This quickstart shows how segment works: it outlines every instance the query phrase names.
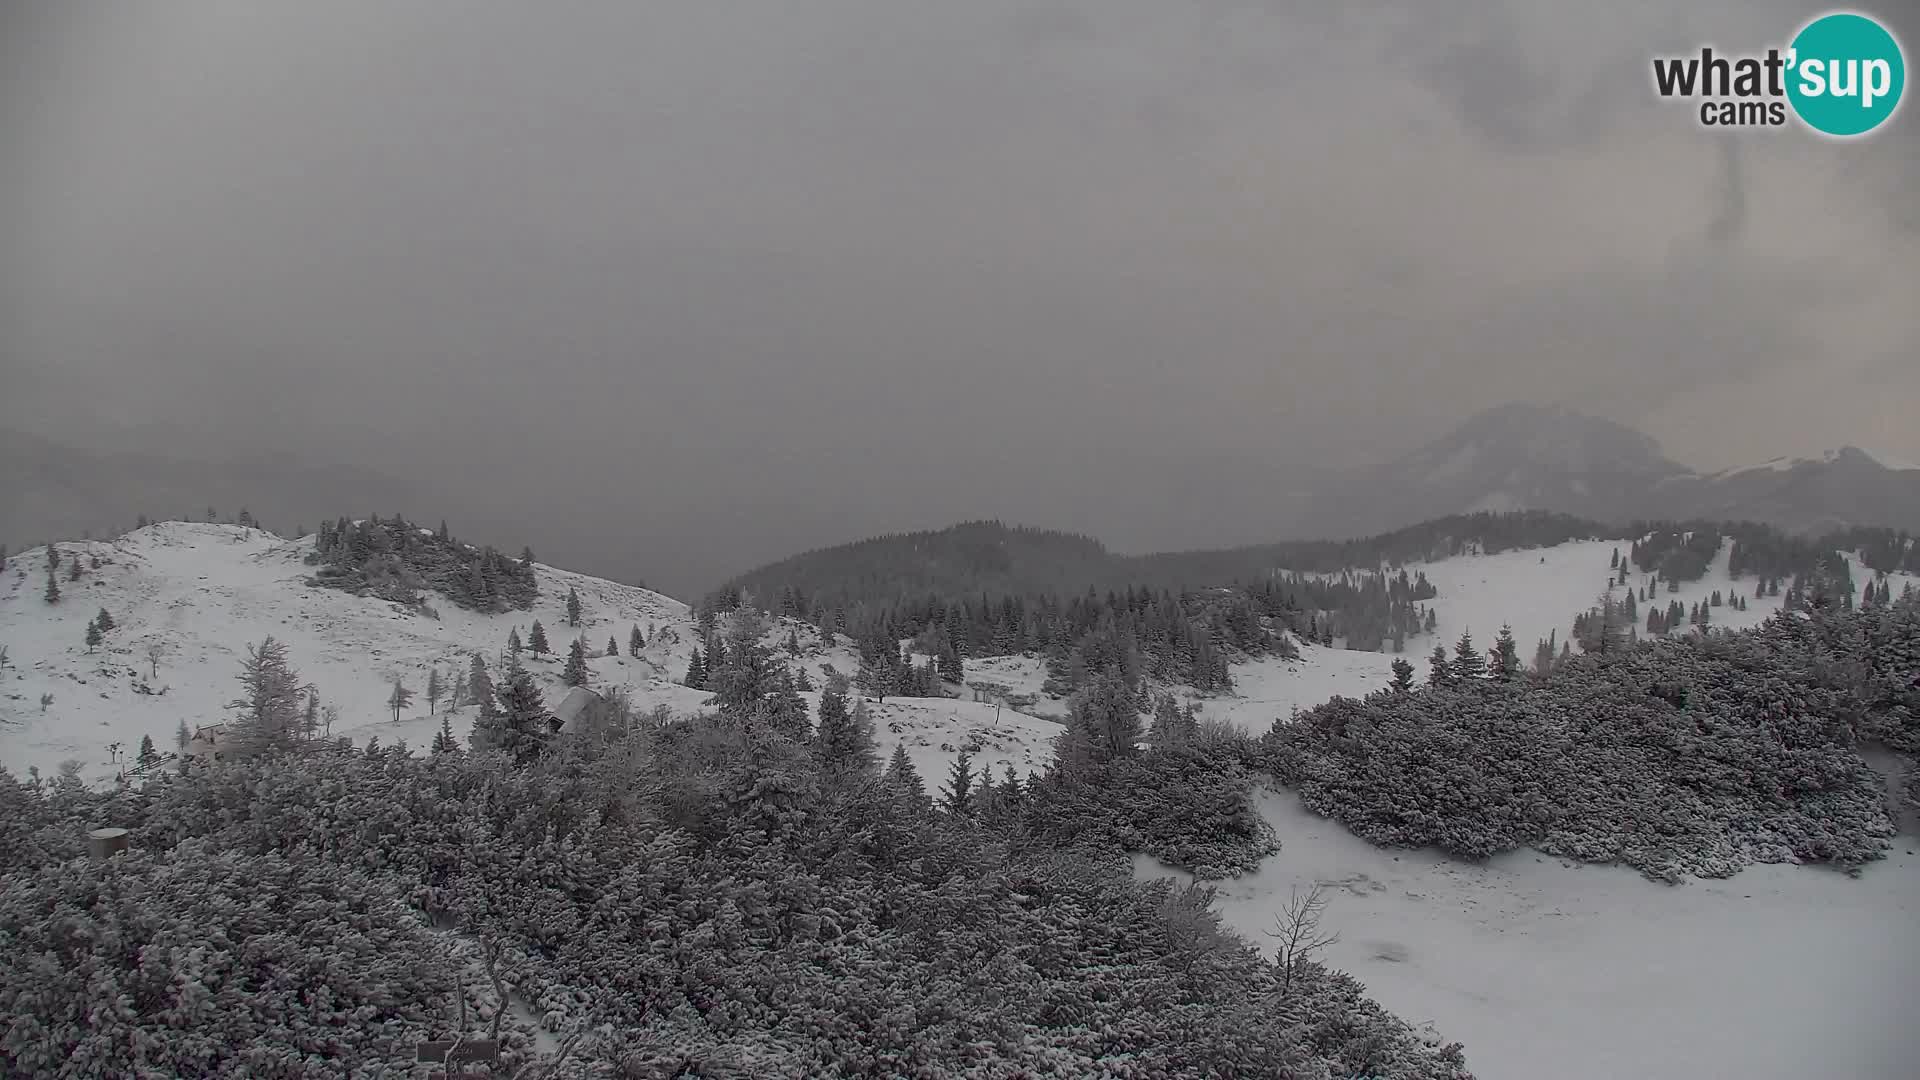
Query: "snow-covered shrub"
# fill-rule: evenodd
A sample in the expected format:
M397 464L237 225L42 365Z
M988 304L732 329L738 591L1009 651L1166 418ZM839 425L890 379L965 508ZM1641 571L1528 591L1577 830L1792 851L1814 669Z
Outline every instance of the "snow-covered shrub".
M1752 861L1820 862L1849 867L1881 857L1894 828L1883 806L1882 782L1856 752L1857 738L1875 736L1912 755L1920 746L1910 703L1920 703L1920 616L1910 600L1883 610L1778 616L1751 632L1650 642L1612 657L1579 657L1532 684L1468 679L1456 687L1331 701L1276 727L1266 740L1268 766L1301 791L1307 806L1383 846L1434 846L1473 859L1524 846L1585 861L1624 861L1659 879L1730 875Z

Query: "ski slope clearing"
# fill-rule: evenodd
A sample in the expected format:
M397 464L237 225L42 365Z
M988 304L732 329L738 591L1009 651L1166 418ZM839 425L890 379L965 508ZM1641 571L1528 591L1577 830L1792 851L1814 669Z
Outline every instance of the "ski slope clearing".
M1191 698L1203 719L1221 719L1248 733L1259 735L1269 731L1276 720L1288 719L1294 711L1311 708L1337 696L1358 697L1386 687L1391 678L1392 654L1301 645L1301 659L1291 661L1272 656L1232 667L1234 691L1223 695Z
M1292 890L1322 884L1330 899L1320 927L1341 936L1319 959L1356 976L1383 1005L1416 1024L1427 1021L1466 1047L1468 1065L1481 1080L1738 1077L1742 1080L1802 1080L1807 1077L1908 1077L1920 1055L1920 1027L1910 1022L1912 975L1920 960L1920 837L1905 835L1890 854L1855 878L1825 870L1785 865L1750 865L1735 878L1662 886L1625 867L1573 864L1521 850L1472 866L1435 852L1376 849L1331 820L1314 816L1289 792L1265 792L1259 806L1284 845L1257 873L1219 883L1216 905L1230 926L1270 951L1269 931ZM1188 875L1138 855L1135 872L1144 878Z
M430 669L438 668L445 679L467 670L476 652L496 671L511 630L525 640L535 619L544 625L553 653L521 655L553 705L566 690L559 677L573 636L586 640L592 688L625 688L638 711L664 705L681 715L700 710L712 695L680 684L699 634L688 605L651 591L535 564L541 594L533 610L481 615L432 597L438 619L390 602L307 585L311 543L238 526L169 521L112 540L59 544L61 600L51 605L43 599L47 553L37 548L12 556L0 578L0 642L9 652L0 680L0 764L20 775L32 766L51 776L65 760L79 761L83 780L110 780L130 761L144 735L164 754L177 750L176 729L225 722L246 649L270 635L287 644L293 665L340 714L329 735L363 746L372 738L424 751L442 722L423 699ZM1024 773L1041 768L1059 725L988 704L940 699L890 699L873 710L882 755L903 742L931 788L936 787L962 746L976 746L976 763ZM858 659L805 625L774 620L765 639L781 658L808 667L817 684L832 670L851 673ZM116 624L99 648L88 651L85 627L105 607ZM397 679L417 693L396 723L387 702ZM570 588L581 598L581 626L568 628L564 603ZM464 744L475 709L454 710L451 727ZM629 633L637 625L647 640L638 657L626 655ZM67 581L65 563L76 556L84 563L80 580ZM784 652L790 634L801 647L798 657ZM611 638L621 655L602 655Z

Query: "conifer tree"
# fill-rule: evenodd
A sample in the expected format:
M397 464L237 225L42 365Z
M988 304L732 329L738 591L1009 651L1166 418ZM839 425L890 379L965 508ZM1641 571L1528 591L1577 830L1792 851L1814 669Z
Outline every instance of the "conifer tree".
M1161 694L1154 705L1151 734L1152 743L1158 750L1185 744L1186 738L1183 721L1173 694Z
M1430 687L1443 688L1454 686L1456 680L1452 665L1448 658L1447 651L1443 645L1436 644L1428 659L1429 665L1429 672L1427 680Z
M117 626L106 608L102 607L96 616L95 621L103 633L110 632Z
M136 760L139 766L144 769L150 769L161 760L150 734L143 734L140 744Z
M405 686L403 680L396 678L387 703L393 714L393 720L397 723L403 710L411 704L414 695L413 691Z
M431 749L434 754L443 754L457 752L459 748L458 740L451 731L451 714L442 714L441 718L442 722L439 731L435 734L432 744Z
M1521 667L1517 654L1517 646L1510 625L1503 625L1495 645L1490 651L1491 670L1494 677L1501 682L1512 682L1519 674Z
M250 755L290 746L299 727L301 695L311 691L311 687L302 684L291 664L284 644L269 636L258 647L250 646L239 677L244 693L227 706L241 714L235 725L236 730L226 745L235 753Z
M562 674L562 683L571 687L586 686L589 675L586 659L586 651L583 639L576 637L570 647L568 659Z
M974 787L975 775L972 768L972 751L962 748L952 767L947 780L940 793L940 809L953 816L970 816L974 809Z
M801 692L811 692L815 687L805 667L799 668L795 676L795 688Z
M78 581L82 575L82 563L78 556L67 559L68 567L68 581Z
M425 691L430 717L437 712L437 704L446 693L446 689L442 681L436 664L430 668L430 673Z
M507 643L507 650L510 656L517 657L524 648L517 626L510 629L509 637Z
M191 739L190 731L185 720L181 719L178 724L176 732L176 741L179 751L183 753L187 748Z
M806 742L811 736L811 719L806 702L801 698L791 675L785 668L780 668L777 688L770 700L769 721L772 726L788 738L798 742Z
M1011 808L1017 808L1024 800L1025 791L1015 773L1011 761L1006 765L1004 778L999 790L1005 803Z
M864 699L855 699L849 712L846 682L842 677L829 682L821 700L819 725L814 736L816 758L827 773L841 775L865 771L875 765L877 752L871 715Z
M548 640L542 624L536 619L532 624L527 644L528 649L537 655L548 655L550 651Z
M469 698L478 708L480 717L486 718L497 715L498 708L494 687L483 657L477 652L472 655L470 670L467 681Z
M924 803L927 797L923 783L906 752L904 744L897 744L883 775L884 782L918 802Z
M607 642L603 656L611 658L620 656L618 644L615 638L610 636Z
M733 613L729 624L724 648L713 651L721 657L717 663L710 659L708 665L708 685L717 694L713 704L722 712L742 716L754 715L768 694L777 688L775 667L771 653L762 642L765 631L765 621L758 612L742 608Z
M631 630L629 638L629 655L637 659L645 645L645 640L638 625L636 623Z
M566 601L566 615L569 627L579 627L581 618L581 602L576 590L570 586Z
M1487 658L1473 645L1470 631L1464 631L1456 643L1453 661L1453 674L1456 681L1483 678L1487 672Z
M43 597L47 604L57 604L62 596L56 574L52 571L54 565L50 560L48 575Z
M88 653L92 653L101 642L104 636L97 621L90 621L86 628L85 641Z
M540 757L553 737L552 717L530 672L517 663L508 668L505 684L497 692L499 707L495 713L476 722L473 737L475 747L496 749L508 753L516 763L525 764Z
M818 721L815 734L816 754L824 767L834 764L839 747L846 742L852 721L845 677L837 675L828 681L822 693L817 711Z
M1393 675L1389 688L1396 694L1406 694L1412 691L1415 668L1402 657L1396 657L1391 664Z

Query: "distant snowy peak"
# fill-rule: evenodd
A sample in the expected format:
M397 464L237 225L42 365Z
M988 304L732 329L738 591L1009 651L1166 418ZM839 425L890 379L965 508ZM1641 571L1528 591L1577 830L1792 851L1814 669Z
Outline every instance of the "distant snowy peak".
M1778 457L1754 464L1734 467L1712 474L1712 479L1724 479L1751 473L1772 472L1788 472L1805 467L1845 467L1879 469L1897 472L1920 471L1920 465L1851 445L1824 451L1817 457Z

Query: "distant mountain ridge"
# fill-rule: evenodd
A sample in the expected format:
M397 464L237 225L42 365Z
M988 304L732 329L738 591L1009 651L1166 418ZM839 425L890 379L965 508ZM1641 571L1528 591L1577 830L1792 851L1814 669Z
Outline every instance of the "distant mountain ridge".
M1868 527L1920 530L1920 468L1887 461L1855 446L1844 446L1815 458L1775 459L1758 465L1702 474L1666 457L1654 439L1626 425L1556 406L1513 403L1485 410L1442 437L1382 464L1345 471L1310 497L1298 515L1311 536L1363 536L1405 526L1412 521L1478 511L1546 510L1609 523L1649 520L1755 521L1801 535Z

